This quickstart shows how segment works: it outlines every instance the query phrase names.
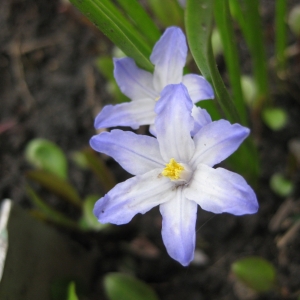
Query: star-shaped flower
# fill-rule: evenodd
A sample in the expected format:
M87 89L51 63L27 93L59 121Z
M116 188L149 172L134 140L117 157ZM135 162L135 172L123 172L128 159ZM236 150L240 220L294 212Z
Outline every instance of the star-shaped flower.
M94 213L101 223L123 224L128 222L138 213L145 213L155 206L159 205L162 216L162 237L167 250L170 256L185 266L189 264L193 258L195 246L195 229L197 204L203 209L215 213L227 212L236 215L251 214L257 211L258 205L255 193L241 176L225 169L212 167L225 159L234 152L249 134L249 129L237 124L231 124L225 120L216 121L203 126L192 138L190 134L194 127L194 120L191 114L193 104L184 85L169 85L163 90L155 108L157 115L155 121L157 138L135 134L127 131L113 130L109 133L105 132L93 137L90 142L93 149L111 156L126 170L135 176L117 185L95 204Z
M183 75L183 69L186 62L187 52L187 46L185 36L181 29L177 27L169 27L155 45L150 58L155 67L154 73L152 74L142 69L138 68L133 59L129 58L114 59L114 76L122 92L133 101L115 105L106 105L95 119L95 128L103 128L121 126L128 126L136 129L141 125L152 125L154 124L155 116L154 108L162 90L169 84L174 84L183 83L187 88L192 101L195 103L201 100L210 99L214 99L214 93L212 87L203 76L192 74ZM198 130L197 124L201 126L212 121L206 111L194 106L193 111L193 115L196 123L194 133ZM149 129L153 134L155 131L153 126Z

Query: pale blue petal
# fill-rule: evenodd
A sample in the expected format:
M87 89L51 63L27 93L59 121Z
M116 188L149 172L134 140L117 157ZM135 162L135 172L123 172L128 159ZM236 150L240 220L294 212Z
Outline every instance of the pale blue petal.
M194 105L192 109L192 116L194 119L194 127L191 133L191 136L193 136L204 126L212 122L212 120L209 114L205 109L201 109L201 108ZM150 133L154 136L156 136L156 131L155 124L151 124L149 128Z
M128 97L132 100L138 100L148 98L154 99L159 96L159 93L155 92L153 85L153 75L150 73L137 67L133 59L126 57L127 58L114 59L114 76L121 91Z
M192 179L187 187L184 191L184 195L189 199L194 201L199 204L202 209L215 213L220 213L227 212L235 215L252 214L257 212L258 208L258 204L256 196L252 188L247 183L242 176L221 168L214 169L206 165L201 164L194 173Z
M168 200L168 197L173 185L168 178L160 175L162 169L155 169L145 174L136 176L116 185L113 189L102 198L97 201L94 208L94 213L100 223L112 223L118 225L128 223L136 214L140 213L144 214L152 208Z
M196 203L185 198L182 192L183 187L181 186L174 190L172 195L173 197L171 201L168 201L160 205L160 211L162 215L162 237L168 253L171 257L179 262L184 266L187 266L192 260L194 256L195 244L195 228L197 213L197 205Z
M195 122L194 127L191 134L193 136L204 126L212 122L212 120L210 116L206 110L201 108L194 105L192 111L192 115L194 119Z
M142 135L138 135L128 131L114 130L110 132L104 132L91 138L90 143L91 147L98 152L103 153L112 157L128 172L134 175L140 175L156 168L163 168L165 164L161 157L157 140L153 137Z
M201 128L198 132L194 137L194 140L196 148L195 153L191 161L192 165L196 166L203 163L209 166L213 166L219 163L235 152L240 145L249 134L251 130L238 124L231 124L225 120L220 120L211 123Z
M195 150L195 146L191 136L191 132L194 127L194 120L191 114L193 103L189 97L186 89L183 84L178 84L176 85L169 85L162 91L161 96L155 107L155 111L157 114L155 121L156 132L162 157L167 163L172 157L178 162L188 163Z
M178 2L182 8L185 8L186 6L186 0L178 0Z
M166 85L171 84L176 84L182 82L183 68L186 62L187 51L187 47L186 40L185 36L181 29L177 27L168 27L160 39L156 44L150 57L151 62L155 65L154 78L153 84L156 91L160 92Z
M156 129L155 124L151 124L149 127L149 131L152 135L156 137Z
M194 74L188 74L183 76L183 78L182 82L187 88L189 94L193 102L195 103L201 100L212 99L214 99L214 92L212 87L208 81L202 76Z
M141 100L123 103L115 105L108 105L104 106L100 113L96 117L94 125L96 129L103 128L122 126L126 126L135 129L139 128L139 126L144 125L153 124L155 119L155 111L154 113L155 102L151 99L145 99Z

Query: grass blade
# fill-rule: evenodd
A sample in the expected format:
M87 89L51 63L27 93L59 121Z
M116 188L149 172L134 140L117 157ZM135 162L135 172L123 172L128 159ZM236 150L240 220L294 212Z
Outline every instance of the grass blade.
M240 122L240 119L226 88L217 68L211 45L211 36L213 16L213 1L209 0L188 0L187 3L185 19L187 37L191 52L199 69L204 77L213 84L216 94L217 100L227 119L228 119L232 122Z
M56 176L55 175L42 170L34 170L30 171L27 171L25 175L29 179L39 184L43 187L62 198L66 200L70 203L74 205L79 208L82 208L82 203L80 198L77 192L67 181L60 178Z
M70 0L73 5L74 5L107 36L117 46L128 56L133 58L139 66L149 71L153 71L153 65L149 62L149 57L151 53L151 48L133 26L110 1L106 0Z
M228 0L215 0L214 11L215 15L215 19L218 27L223 45L225 58L229 76L233 92L233 99L236 109L237 109L243 125L248 125L245 103L241 86L241 74L239 61L238 57L239 57L231 18L230 17L229 7L228 4Z
M191 52L200 71L213 84L216 94L218 102L226 117L231 123L240 122L240 118L235 108L217 68L212 49L211 42L211 36L213 16L213 0L188 0L187 3L185 20L187 36ZM229 162L234 165L234 169L243 175L252 183L256 182L258 171L258 160L256 150L250 138L248 138L235 154L231 156Z
M267 60L264 43L263 30L261 19L259 12L259 0L243 0L242 2L237 0L231 0L231 5L233 13L237 20L240 26L244 36L250 52L252 59L253 71L254 77L258 92L258 98L254 104L254 108L260 110L260 108L263 104L269 97L268 75L267 70Z
M152 11L153 13L162 25L164 27L172 26L176 25L182 27L183 25L183 10L179 5L177 0L148 0L147 3Z
M78 226L76 222L68 218L61 213L52 208L42 200L36 192L28 185L26 187L26 191L28 195L34 204L41 212L41 216L44 215L49 220L55 223L56 224L62 225L62 226L74 229L78 229ZM39 214L40 213L35 214L38 216Z
M128 15L134 22L137 28L144 36L148 40L150 45L153 46L154 44L159 38L161 34L159 30L153 21L149 16L142 6L135 0L117 0L120 5Z

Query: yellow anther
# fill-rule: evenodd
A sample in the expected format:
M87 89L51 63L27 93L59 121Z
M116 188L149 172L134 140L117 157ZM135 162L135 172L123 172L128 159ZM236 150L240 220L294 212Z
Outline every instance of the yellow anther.
M184 167L178 163L176 161L174 158L171 158L168 164L166 164L166 166L164 170L162 171L162 175L166 177L168 177L172 180L176 180L180 179L180 176L182 172L184 169Z
M159 96L155 98L155 101L158 101L160 98L160 96Z

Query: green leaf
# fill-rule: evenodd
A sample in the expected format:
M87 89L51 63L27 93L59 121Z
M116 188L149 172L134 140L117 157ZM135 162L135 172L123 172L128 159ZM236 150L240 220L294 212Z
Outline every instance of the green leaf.
M131 276L125 274L117 273L111 273L106 275L104 279L104 287L109 299L112 300L159 300L156 294L148 285L141 281Z
M79 300L79 299L76 294L75 283L73 282L71 282L68 287L68 296L67 300Z
M259 110L263 103L269 96L268 76L267 69L267 60L264 42L262 22L259 12L259 0L246 0L242 1L236 0L231 0L231 5L232 11L238 22L240 26L244 36L249 49L251 55L254 75L254 77L258 92L257 102L253 105Z
M128 56L133 58L139 66L149 71L153 71L153 65L149 62L149 57L151 53L151 48L147 43L143 37L115 6L110 0L70 0L73 5L74 5L106 35L116 45Z
M142 6L135 0L117 0L117 1L134 22L140 33L142 33L152 46L153 46L159 38L161 34L159 30L153 21L149 16Z
M262 113L262 117L264 121L268 127L275 131L284 128L286 125L288 120L288 116L286 112L282 109L278 108L266 108L268 109L264 109Z
M215 0L215 4L214 8L215 18L221 38L227 67L231 85L232 86L233 96L234 103L237 110L240 118L243 125L247 126L248 122L245 103L243 99L243 95L240 78L241 78L241 72L240 67L239 54L237 49L236 40L234 34L233 23L229 11L228 0Z
M93 212L94 206L96 202L100 197L96 195L90 195L84 200L83 207L83 215L81 220L80 221L81 228L87 230L91 230L89 229L96 230L101 230L106 228L111 225L109 224L103 224L98 221Z
M76 223L72 220L66 217L61 213L50 207L46 202L42 200L36 192L28 185L26 187L26 191L28 195L36 207L41 210L41 212L45 215L47 219L57 224L70 228L77 229L78 227Z
M232 123L240 123L241 120L235 108L217 68L212 50L211 41L211 36L213 16L213 1L209 0L187 0L186 14L185 18L187 37L191 52L199 69L204 77L212 83L215 90L218 103L222 109L227 119ZM256 150L252 141L248 138L235 154L230 157L229 161L234 167L234 169L240 173L253 183L256 182L258 171L258 159ZM216 115L218 120L220 116L215 107L208 107L208 103L206 108L215 120Z
M83 295L85 295L86 288L83 284L82 280L79 279L78 276L74 276L74 274L69 272L69 273L73 275L62 276L52 278L50 290L51 296L51 300L77 300L81 299ZM86 299L85 296L84 299Z
M148 0L147 2L150 8L155 16L163 26L163 27L167 27L176 25L182 27L184 22L183 21L183 10L180 6L177 0Z
M279 173L274 173L276 174L273 174L270 180L270 186L273 191L277 194L283 197L285 197L289 196L292 192L294 188L294 186L292 182L284 177L283 175Z
M63 179L67 179L67 161L65 156L62 150L55 144L50 141L43 139L38 138L33 140L28 143L25 149L25 156L28 162L37 168L47 171Z
M237 261L232 264L231 268L236 277L247 286L258 292L266 292L273 288L274 288L276 277L276 271L274 267L271 263L264 259L259 257L247 257Z
M214 56L216 56L223 53L224 50L223 47L219 30L216 28L214 28L212 32L211 40L212 44L212 48L213 50Z
M199 69L204 77L213 84L214 89L216 93L216 99L228 119L232 122L236 122L241 123L240 118L235 108L217 68L212 49L211 38L213 15L213 1L209 0L187 0L187 3L185 19L187 38L191 52ZM212 107L209 112L214 115L219 115L214 107Z
M116 184L116 181L114 176L110 169L106 167L105 163L102 161L98 155L96 155L94 151L88 148L88 149L83 150L82 153L85 157L87 164L92 170L96 175L101 184L105 190L105 192L107 192L113 188Z
M72 204L80 208L82 207L82 204L79 196L76 190L66 181L58 177L53 174L40 170L36 170L34 171L29 171L25 174L27 178L36 182L53 193L68 201Z

